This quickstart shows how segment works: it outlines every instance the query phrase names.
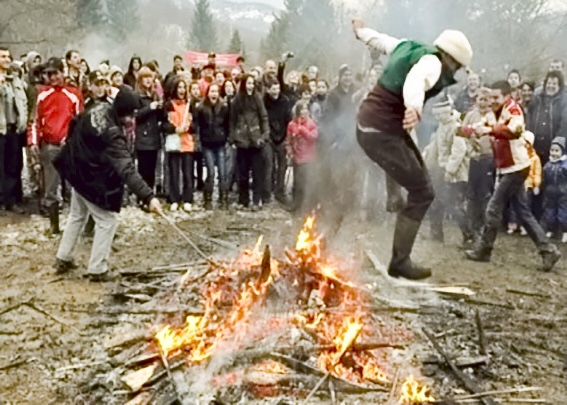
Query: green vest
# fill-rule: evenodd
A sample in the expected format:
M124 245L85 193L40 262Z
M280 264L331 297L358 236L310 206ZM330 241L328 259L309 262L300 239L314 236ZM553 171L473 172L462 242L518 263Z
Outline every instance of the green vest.
M416 41L408 40L400 43L391 54L379 82L383 88L397 95L402 95L405 81L408 74L415 64L425 55L432 55L439 56L440 52L435 46L426 44ZM441 76L433 88L426 92L426 100L437 95L443 88L455 83L452 73L443 68Z

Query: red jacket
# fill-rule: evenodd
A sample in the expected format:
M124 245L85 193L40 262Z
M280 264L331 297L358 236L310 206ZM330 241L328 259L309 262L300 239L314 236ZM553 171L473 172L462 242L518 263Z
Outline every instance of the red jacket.
M310 118L296 118L289 123L287 130L287 135L286 140L288 153L295 164L304 164L313 162L316 157L316 150L318 135L318 130L316 122Z
M39 145L43 143L58 145L63 144L68 134L69 125L72 119L83 111L84 108L82 95L79 89L71 86L62 87L48 86L38 86L37 105L34 120L28 132L28 145Z

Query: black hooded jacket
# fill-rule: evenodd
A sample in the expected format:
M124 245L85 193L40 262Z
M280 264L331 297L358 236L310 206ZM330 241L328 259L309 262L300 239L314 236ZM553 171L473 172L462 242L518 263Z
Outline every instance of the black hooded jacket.
M124 184L147 204L153 196L152 191L139 175L136 169L133 157L127 149L127 141L121 125L116 109L105 103L99 103L80 116L61 152L54 163L62 178L66 179L77 192L87 200L105 210L119 212L124 192Z
M285 140L287 131L287 127L292 118L291 110L292 106L291 106L288 98L282 94L276 99L274 99L267 93L264 98L264 103L267 111L270 131L270 139L273 144L278 145L282 144Z

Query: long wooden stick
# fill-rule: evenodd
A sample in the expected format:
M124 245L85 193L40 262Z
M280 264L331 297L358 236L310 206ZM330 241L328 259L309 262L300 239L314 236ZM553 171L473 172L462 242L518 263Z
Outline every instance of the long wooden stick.
M178 232L181 237L205 260L210 261L210 260L206 254L188 237L186 233L185 233L176 225L174 221L167 217L163 211L160 211L159 214L176 232Z
M160 356L163 364L166 369L168 377L170 380L173 386L174 391L180 404L183 404L183 401L179 392L179 389L175 380L173 377L167 358L167 357L161 348L158 342L158 347Z
M540 387L526 387L524 388L509 389L501 390L496 390L483 392L475 394L467 395L463 395L457 396L453 399L459 400L470 399L480 398L485 396L494 395L499 395L517 393L534 392L544 390Z

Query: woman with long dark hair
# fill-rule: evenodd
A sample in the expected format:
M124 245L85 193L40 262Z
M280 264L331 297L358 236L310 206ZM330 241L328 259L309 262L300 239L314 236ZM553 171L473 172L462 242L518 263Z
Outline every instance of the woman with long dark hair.
M252 172L253 186L253 200L252 211L260 210L264 193L264 187L265 163L262 151L269 138L269 128L267 112L262 99L256 88L256 82L253 76L244 75L240 83L239 91L231 105L230 124L230 143L237 147L237 161L239 173L239 205L245 208L250 205L249 184L250 172Z
M137 56L133 56L129 63L128 70L124 77L124 83L128 85L133 88L135 88L137 83L138 75L139 70L142 68L142 62L141 58Z
M193 112L189 98L189 85L181 78L177 76L171 79L171 92L170 97L165 103L168 121L163 127L166 134L165 141L165 148L169 170L169 199L172 211L177 211L181 203L184 211L191 211L193 202L193 154L196 149L196 141L193 129ZM179 188L181 182L183 189Z
M213 82L207 90L206 96L204 101L198 105L196 112L195 125L199 138L207 170L207 176L204 191L205 210L211 210L215 176L215 166L218 172L219 184L219 196L220 208L224 210L228 208L228 191L226 161L226 146L229 130L229 109L227 103L221 100L219 85Z
M162 102L155 91L154 84L154 75L148 67L142 67L138 72L138 79L136 83L136 91L139 101L139 108L135 111L136 126L135 150L138 162L138 171L146 183L153 189L155 185L156 174L155 176L158 153L161 148L160 125L166 118L162 106Z

